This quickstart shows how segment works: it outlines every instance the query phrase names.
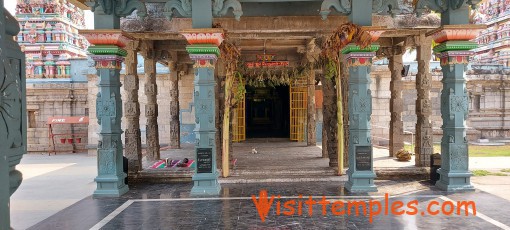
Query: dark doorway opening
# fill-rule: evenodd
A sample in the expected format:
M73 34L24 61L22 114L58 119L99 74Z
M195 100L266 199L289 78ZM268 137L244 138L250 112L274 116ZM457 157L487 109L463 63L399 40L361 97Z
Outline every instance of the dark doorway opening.
M290 125L289 106L289 86L265 87L254 87L246 86L246 132L247 138L289 138L290 136L289 123Z

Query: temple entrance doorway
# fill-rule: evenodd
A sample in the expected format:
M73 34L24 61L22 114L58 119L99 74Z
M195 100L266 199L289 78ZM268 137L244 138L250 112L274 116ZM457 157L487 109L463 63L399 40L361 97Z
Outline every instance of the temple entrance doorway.
M246 86L246 135L247 138L284 138L288 139L290 136L290 111L289 86L277 86L273 87L269 86L263 87L258 87Z

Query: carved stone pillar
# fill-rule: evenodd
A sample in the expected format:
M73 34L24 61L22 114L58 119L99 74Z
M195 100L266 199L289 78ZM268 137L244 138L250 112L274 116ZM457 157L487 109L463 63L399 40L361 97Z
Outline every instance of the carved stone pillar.
M205 28L203 29L192 29L181 32L187 40L190 45L186 47L191 59L195 61L194 68L195 75L194 84L194 96L193 100L196 109L195 114L196 125L194 130L196 135L195 154L197 161L197 165L195 173L193 177L194 185L191 191L191 195L218 195L221 189L217 179L219 175L216 164L216 146L215 135L216 131L215 122L216 110L215 101L215 81L214 76L216 60L220 53L219 46L223 40L223 29L215 29Z
M371 138L371 129L370 122L372 110L372 97L370 87L370 73L372 62L372 57L375 56L375 52L379 47L379 45L373 44L369 47L362 49L353 44L349 44L341 51L344 55L346 66L349 70L349 94L348 98L349 122L349 169L347 170L348 178L345 188L352 192L364 192L377 191L374 181L376 176L373 169L373 158Z
M443 26L429 33L433 38L437 44L433 49L440 59L440 62L443 74L443 88L441 92L441 111L443 136L441 140L441 168L437 171L440 175L440 180L436 182L436 186L447 191L458 191L475 190L470 181L471 174L469 171L468 141L466 135L466 121L468 114L468 98L464 71L469 61L469 56L474 55L470 49L477 48L477 43L469 41L479 33L475 25L453 26Z
M20 162L23 155L27 150L27 127L25 78L25 56L17 42L13 38L19 33L20 29L18 22L8 11L3 8L3 0L0 0L0 106L0 138L1 142L0 147L0 229L10 229L10 196L15 192L22 182L22 173L15 168Z
M308 101L307 122L307 146L315 146L316 144L316 119L315 98L315 71L312 67L310 70L308 82Z
M124 90L126 93L126 102L124 103L125 109L125 116L127 124L125 134L125 145L126 147L124 151L125 155L128 159L128 169L129 173L135 173L142 170L142 158L141 135L139 122L140 120L140 106L138 98L139 86L139 79L137 73L137 54L139 43L139 41L130 41L126 48L127 52L126 61L125 59L126 73L124 79Z
M175 63L169 63L170 75L170 96L169 101L170 99L170 147L176 149L180 149L180 131L179 112L180 108L179 103L179 90L178 86L179 76Z
M419 37L419 44L417 48L418 72L416 76L416 85L417 95L416 106L415 108L417 117L415 143L415 165L423 167L426 166L430 166L430 157L433 153L433 133L431 117L432 113L432 106L430 98L430 91L432 87L432 80L430 72L431 47L432 43L432 39L425 36L425 34L421 34Z
M390 106L390 113L391 115L389 135L389 156L393 157L396 152L404 148L403 123L402 119L403 105L402 93L403 87L402 79L403 61L402 56L403 52L403 48L400 46L396 46L389 49L388 56L389 62L389 66L391 73L390 89L391 93Z
M99 125L100 125L97 158L98 156L98 176L94 179L97 183L97 188L92 196L97 197L117 197L128 191L128 187L124 182L126 175L123 171L123 148L121 138L122 131L121 127L122 109L122 103L120 89L121 85L120 80L120 71L122 66L122 62L127 53L124 49L128 40L122 35L120 30L89 30L91 31L80 31L92 45L88 50L92 55L99 77L99 81L98 86L99 90L96 101L96 114Z
M145 82L145 86L144 91L147 98L147 103L145 106L145 115L147 120L146 125L146 155L148 160L154 161L160 159L160 154L159 135L157 117L158 119L158 112L157 95L158 93L156 79L156 67L157 59L156 61L154 46L153 41L144 41L143 47L141 52L145 59L144 62L144 68L146 77Z

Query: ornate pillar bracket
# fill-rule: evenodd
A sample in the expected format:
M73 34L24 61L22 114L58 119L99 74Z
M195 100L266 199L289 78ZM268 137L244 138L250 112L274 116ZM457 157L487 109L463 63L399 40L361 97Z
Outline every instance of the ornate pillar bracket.
M351 16L352 18L356 18L357 15L362 15L363 18L363 13L368 14L374 13L379 14L386 14L394 15L403 10L398 2L399 1L389 0L381 0L375 1L369 0L357 1L361 3L359 3L345 0L323 0L321 7L320 14L323 20L326 20L328 15L331 13L331 8L335 9L339 13ZM372 5L372 7L366 7Z
M345 60L346 66L349 70L349 94L348 98L349 120L349 169L347 170L348 178L346 185L346 189L352 192L370 192L377 191L374 181L376 176L373 169L373 156L370 129L371 130L370 124L372 109L372 97L370 87L370 72L372 63L372 59L375 55L375 51L379 50L379 45L375 44L363 49L353 44L349 44L342 50Z
M441 140L441 157L442 161L441 168L437 170L440 175L440 180L436 182L436 186L447 191L462 191L475 190L470 181L471 174L468 167L468 143L466 135L466 121L468 114L468 98L464 73L466 67L469 61L469 56L473 55L472 49L477 47L477 43L466 41L474 38L478 33L478 28L482 26L470 25L458 25L454 26L443 26L427 34L433 38L437 44L433 49L441 59L441 65L443 73L441 97L441 111L443 136Z
M120 89L121 85L120 80L120 72L123 60L127 53L123 48L127 45L128 38L124 36L120 30L84 30L79 32L93 45L87 50L90 52L99 76L98 91L96 102L96 114L98 122L100 126L97 158L98 156L98 175L95 179L98 188L94 191L93 197L118 197L127 192L129 188L124 182L126 175L123 171L123 149L121 137L122 131L121 127L122 109L122 103Z
M216 131L215 122L215 87L216 83L214 77L215 62L220 55L220 51L218 47L222 42L224 38L222 29L191 29L180 32L187 40L190 45L186 47L191 59L195 61L194 68L195 77L194 82L194 91L195 119L196 123L195 130L196 139L195 146L195 153L197 164L195 174L192 179L194 181L194 185L191 191L191 195L219 195L221 188L218 182L219 173L217 172L216 159L216 146L215 135Z
M468 24L469 20L468 6L475 10L477 4L482 0L462 0L448 1L426 0L417 0L414 5L415 5L414 11L418 17L427 10L435 11L441 13L441 20L443 25L447 24L451 25L456 24Z

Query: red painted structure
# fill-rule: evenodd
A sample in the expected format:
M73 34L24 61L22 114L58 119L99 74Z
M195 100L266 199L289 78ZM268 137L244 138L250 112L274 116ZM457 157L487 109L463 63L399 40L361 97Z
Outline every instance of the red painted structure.
M74 139L77 143L81 143L81 138L87 135L87 133L59 133L57 134L53 133L53 129L54 125L71 124L69 125L76 124L89 124L89 116L71 117L67 117L61 116L59 117L49 117L47 121L49 137L49 143L48 154L60 152L65 152L63 151L56 151L55 136L70 137L72 138L60 138L61 144L65 144L67 140L67 144L72 144ZM73 153L77 150L73 148Z

